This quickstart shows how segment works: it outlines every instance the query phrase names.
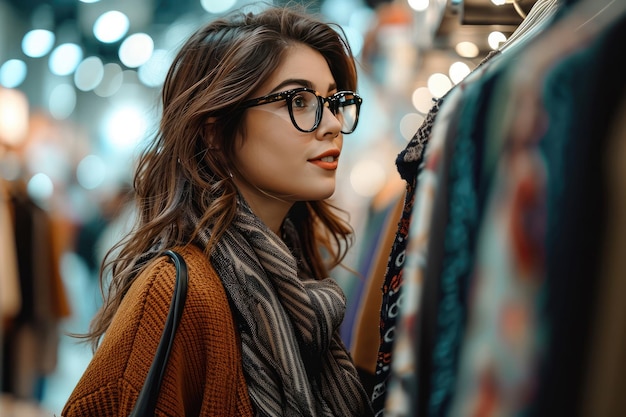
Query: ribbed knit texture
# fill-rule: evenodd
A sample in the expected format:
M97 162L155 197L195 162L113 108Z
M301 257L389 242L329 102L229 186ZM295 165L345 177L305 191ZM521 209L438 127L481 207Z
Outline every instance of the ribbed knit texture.
M189 278L188 293L181 322L178 328L157 404L156 416L252 416L253 412L242 368L242 359L230 307L222 284L203 252L196 247L176 248L188 264ZM64 408L62 416L124 417L128 416L137 398L155 353L162 332L172 296L175 280L175 267L164 257L160 257L138 277L124 299L105 337Z
M251 210L244 200L240 197L236 218L217 245L211 261L224 284L233 306L241 332L243 364L251 398L259 415L277 417L305 416L310 417L351 416L366 417L372 415L370 404L351 359L340 337L338 330L345 313L345 297L339 285L330 278L314 279L302 261L298 235L287 218L283 226L283 240L270 230ZM210 235L207 230L202 237L206 241Z

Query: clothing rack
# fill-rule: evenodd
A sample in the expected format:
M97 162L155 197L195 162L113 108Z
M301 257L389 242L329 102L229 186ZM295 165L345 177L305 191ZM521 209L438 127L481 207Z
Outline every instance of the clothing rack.
M623 161L607 163L625 130L615 127L624 116L624 80L611 63L616 60L624 39L626 3L582 0L578 1L539 1L503 48L488 57L471 74L437 102L407 148L398 157L398 169L407 183L407 193L384 280L380 343L373 394L375 411L386 416L417 416L566 415L570 416L625 415L624 401L608 381L617 381L625 366L608 340L617 340L615 321L626 323L616 291L626 270L616 253L623 217L615 206L622 175L604 176L609 165L614 173ZM412 159L409 148L424 139L428 144L422 159ZM388 338L393 342L390 351L382 348Z

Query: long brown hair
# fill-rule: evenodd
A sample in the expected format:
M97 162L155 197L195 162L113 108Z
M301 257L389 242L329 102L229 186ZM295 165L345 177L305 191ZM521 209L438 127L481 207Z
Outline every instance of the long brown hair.
M106 255L100 277L105 302L92 321L89 333L83 336L95 347L106 330L130 285L149 259L165 248L193 243L200 231L208 228L212 229L211 239L204 249L208 257L214 245L235 217L237 190L229 174L237 170L233 165L236 136L241 132L243 111L240 106L278 67L289 47L296 43L307 45L324 55L339 89L356 90L357 78L354 58L340 26L325 23L302 9L288 8L268 8L257 14L239 11L210 22L193 34L181 48L168 72L162 91L162 116L156 137L140 157L134 180L138 218L133 231ZM329 269L339 265L351 243L352 229L342 217L341 212L328 201L296 202L288 215L299 231L305 259L316 276L325 278ZM186 218L191 212L200 220L192 224ZM112 276L109 285L105 287L106 275Z

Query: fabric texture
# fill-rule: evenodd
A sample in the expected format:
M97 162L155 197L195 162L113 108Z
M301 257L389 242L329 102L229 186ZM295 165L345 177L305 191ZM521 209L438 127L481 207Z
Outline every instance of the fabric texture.
M253 411L244 376L236 330L226 294L219 278L200 249L191 245L185 248L175 248L184 258L188 266L189 278L188 292L183 315L177 331L162 385L155 416L253 416ZM88 416L92 417L127 416L135 403L155 354L169 308L175 283L175 266L164 256L158 258L138 276L126 295L102 342L64 407L62 417Z
M422 394L429 391L430 366L430 354L427 363L420 366L419 359L423 352L431 353L430 338L425 338L427 322L421 323L423 315L423 300L424 280L427 261L431 262L428 251L430 240L431 226L436 201L445 193L441 191L446 186L447 169L453 144L453 136L448 131L454 131L456 110L462 95L459 87L446 95L445 102L440 105L439 110L424 157L424 164L418 179L412 218L409 230L410 239L407 244L403 271L402 304L396 325L393 359L387 390L388 394L385 405L385 416L394 417L421 415L418 408ZM431 298L425 301L438 303L438 287L431 285L436 290Z
M380 342L377 355L375 375L375 383L371 397L375 415L382 415L384 409L387 393L387 386L391 371L392 354L395 338L396 324L403 280L403 269L405 258L405 253L409 237L409 228L415 200L415 193L417 185L417 173L421 171L423 156L441 101L440 99L434 103L424 121L406 147L397 157L396 164L399 174L407 182L403 208L393 243L391 247L385 274L381 289L382 293L382 299L380 315Z
M598 382L589 379L588 369L602 365L593 363L591 353L598 342L595 334L598 324L593 316L611 300L597 297L605 284L602 270L605 266L605 240L608 232L616 226L614 218L608 216L608 203L614 194L607 187L609 129L617 116L615 112L625 91L622 73L615 65L616 60L621 58L626 26L626 3L616 2L613 9L608 9L605 16L614 16L614 23L600 31L591 41L580 43L573 53L559 60L545 78L542 93L550 124L541 145L550 168L548 179L546 247L546 285L539 311L547 329L546 349L541 351L540 383L537 389L537 398L527 415L549 416L561 413L570 416L583 415L581 403L586 385ZM611 416L613 403L607 402L606 407L594 411L595 415ZM537 54L554 51L547 43L542 51L536 50ZM620 316L614 315L610 319L618 321ZM618 346L617 338L611 342Z
M402 179L406 180L406 190L402 212L395 237L391 248L383 284L381 289L383 294L380 316L380 343L376 365L375 384L372 395L372 400L375 413L379 416L383 413L387 396L388 385L392 370L391 366L397 329L397 321L401 319L399 308L403 290L404 278L404 268L408 243L413 237L409 235L420 176L424 168L425 151L430 145L431 134L436 122L440 108L447 99L449 92L441 98L435 100L424 120L404 150L399 153L396 162L397 169ZM476 68L473 72L501 53L496 50L488 54Z
M340 337L339 330L345 311L345 297L339 285L332 278L314 279L302 259L297 232L287 218L283 227L284 241L267 227L251 210L243 198L239 198L236 219L219 241L211 258L214 266L222 280L233 307L242 341L243 366L251 398L260 416L367 416L372 414L370 405L351 358ZM209 230L200 237L205 241L209 238Z
M493 85L482 79L466 86L464 94L463 106L460 110L456 138L447 181L448 203L448 219L445 225L443 255L441 271L438 275L439 289L439 301L436 318L436 336L432 355L431 390L429 401L429 416L444 416L448 414L450 402L454 395L459 357L467 315L467 290L471 284L477 232L483 213L481 207L481 191L478 185L478 173L482 154L484 126L480 114L488 99Z

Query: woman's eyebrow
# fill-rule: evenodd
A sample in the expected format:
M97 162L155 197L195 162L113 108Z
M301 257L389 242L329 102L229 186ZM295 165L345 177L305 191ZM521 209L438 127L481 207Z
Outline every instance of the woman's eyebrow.
M280 92L285 86L290 85L295 85L293 84L299 85L303 87L310 88L312 89L313 87L311 82L307 80L303 79L287 79L281 82L272 89L271 93Z
M290 85L297 85L315 90L311 81L303 79L286 79L275 86L269 94L280 92L283 90L285 86ZM336 83L332 82L334 83L329 84L327 91L336 91L337 87ZM322 92L319 93L322 94Z

